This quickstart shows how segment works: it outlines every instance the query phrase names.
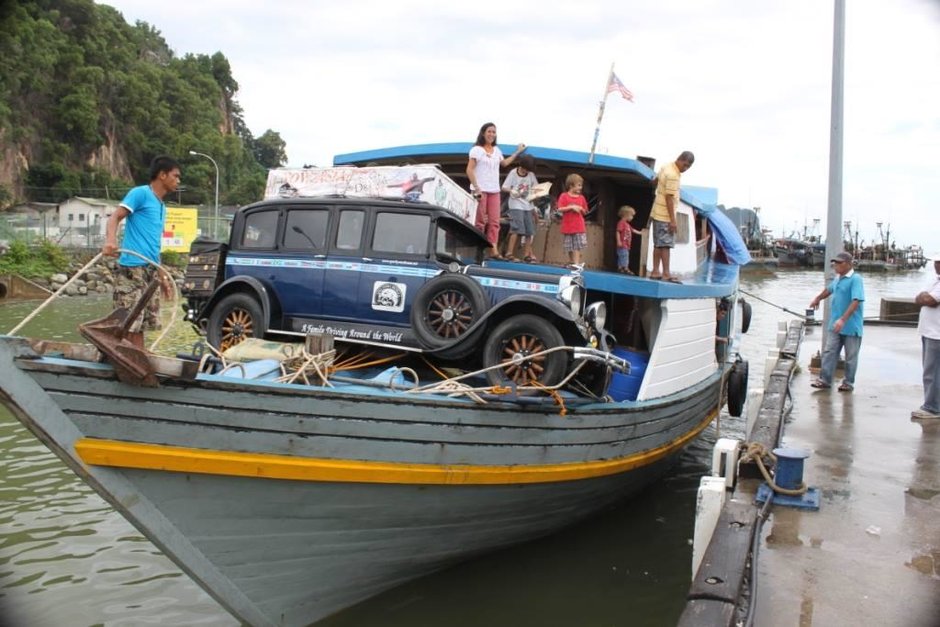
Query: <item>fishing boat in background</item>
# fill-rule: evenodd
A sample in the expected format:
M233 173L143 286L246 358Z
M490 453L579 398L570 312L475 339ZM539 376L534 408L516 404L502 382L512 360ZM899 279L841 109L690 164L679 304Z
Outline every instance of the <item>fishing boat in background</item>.
M679 284L604 271L606 252L581 271L585 300L604 302L607 313L580 322L611 338L611 346L555 346L570 355L571 375L555 386L493 384L483 371L462 371L454 362L435 363L433 351L397 353L338 334L307 333L302 344L273 343L258 326L228 350L243 354L161 357L130 342L126 330L143 305L81 326L90 344L66 344L35 338L0 336L0 401L79 476L236 617L250 625L307 625L389 588L471 556L551 533L650 485L726 405L740 416L747 388L747 364L735 351L737 334L749 326L750 306L737 299L738 267L746 253L737 230L683 194L675 270L683 275ZM589 165L586 153L555 154L555 161L542 152L541 167L581 171L596 188L592 208L607 221L620 204L632 203L644 222L651 207L650 168L641 163L601 156ZM253 231L246 225L232 234L270 242L249 266L296 268L299 287L306 268L315 268L317 249L284 246L291 230ZM545 357L520 338L492 368L511 370ZM365 245L369 266L387 266L390 284L411 266L401 256L385 259ZM438 272L481 277L477 261L449 254ZM528 264L486 261L508 286ZM589 364L607 374L590 386L573 386L575 371ZM571 271L542 262L541 273L562 277ZM631 260L638 275L646 271L646 251ZM436 237L444 231L430 229L429 251L440 251Z

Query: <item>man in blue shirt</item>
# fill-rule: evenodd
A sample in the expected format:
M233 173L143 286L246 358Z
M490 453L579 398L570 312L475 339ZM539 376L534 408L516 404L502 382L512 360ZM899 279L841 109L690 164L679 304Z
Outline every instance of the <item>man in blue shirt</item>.
M810 305L813 309L818 308L820 302L833 295L830 326L827 332L825 349L822 356L819 377L810 384L815 388L830 388L840 352L845 348L845 376L838 390L845 392L853 392L862 337L864 290L862 279L853 269L853 256L846 252L840 252L831 261L837 274L832 283L813 299Z
M167 156L157 156L151 163L149 184L136 187L130 190L107 222L106 236L102 251L105 255L115 256L118 250L117 235L119 224L126 219L122 246L123 250L135 253L122 252L118 260L113 297L115 306L130 309L139 299L150 280L157 274L157 268L149 262L159 264L166 209L163 199L166 195L176 191L180 180L180 166L175 160ZM131 331L160 328L159 316L160 302L155 293L141 316L131 327ZM172 295L171 286L167 279L161 275L161 291L166 298Z

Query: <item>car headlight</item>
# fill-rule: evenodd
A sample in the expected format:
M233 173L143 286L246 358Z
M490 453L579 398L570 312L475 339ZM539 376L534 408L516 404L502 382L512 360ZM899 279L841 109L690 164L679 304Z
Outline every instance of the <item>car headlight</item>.
M588 306L585 315L586 322L593 328L599 330L604 329L606 322L606 303L599 301Z
M584 292L580 278L573 275L564 275L559 281L559 292L558 297L571 311L575 317L581 317L583 312Z

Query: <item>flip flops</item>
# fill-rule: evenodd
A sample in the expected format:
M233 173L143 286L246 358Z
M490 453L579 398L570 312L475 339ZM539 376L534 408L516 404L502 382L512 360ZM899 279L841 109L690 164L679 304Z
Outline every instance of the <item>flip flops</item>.
M811 387L819 389L828 389L832 386L823 381L818 379L811 382Z
M677 284L681 284L683 282L677 278L673 276L669 276L671 277L666 277L661 280L663 280L667 282L669 282Z
M854 388L850 385L846 383L843 383L837 388L839 392L853 392Z
M527 263L537 263L538 259L536 257L529 255L531 256L525 256L523 260Z

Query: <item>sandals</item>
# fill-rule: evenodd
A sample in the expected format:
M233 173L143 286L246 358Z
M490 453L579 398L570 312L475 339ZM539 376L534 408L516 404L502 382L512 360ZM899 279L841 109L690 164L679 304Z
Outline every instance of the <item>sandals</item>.
M811 387L819 389L828 389L832 386L821 380L817 379L811 382Z
M664 277L660 276L649 275L647 278L651 280L663 280L663 278Z
M535 257L530 255L524 257L523 261L527 263L537 263L538 261L539 260Z
M669 276L662 279L663 280L667 282L669 282L677 284L681 284L683 282L677 278L673 276Z
M843 383L837 388L839 392L853 392L854 388L850 385L846 383Z
M501 257L502 260L513 262L517 262L520 261L519 259L514 256L510 254L506 254Z

